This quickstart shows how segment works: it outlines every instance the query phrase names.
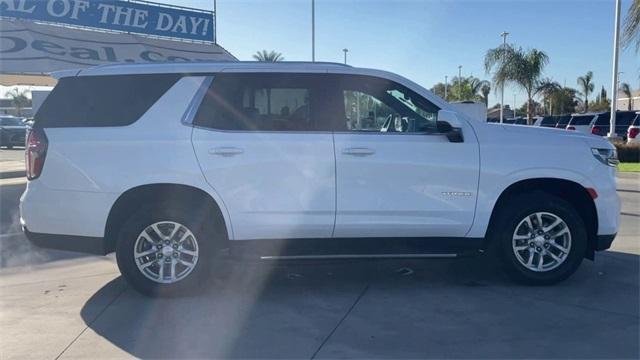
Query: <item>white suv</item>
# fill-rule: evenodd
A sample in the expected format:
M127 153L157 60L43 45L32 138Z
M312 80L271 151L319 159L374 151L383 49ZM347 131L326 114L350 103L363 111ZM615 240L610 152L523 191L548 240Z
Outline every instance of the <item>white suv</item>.
M28 238L42 246L105 254L115 251L122 275L138 290L147 294L180 294L200 281L219 250L247 251L255 256L287 259L369 257L453 257L491 247L500 253L509 273L517 279L532 284L551 284L566 278L575 271L584 257L593 259L595 251L607 249L617 233L619 206L615 183L616 152L605 139L572 132L484 123L455 112L449 104L414 82L388 72L324 63L245 63L241 62L104 66L59 74L59 83L37 113L26 151L29 183L21 201L21 221Z

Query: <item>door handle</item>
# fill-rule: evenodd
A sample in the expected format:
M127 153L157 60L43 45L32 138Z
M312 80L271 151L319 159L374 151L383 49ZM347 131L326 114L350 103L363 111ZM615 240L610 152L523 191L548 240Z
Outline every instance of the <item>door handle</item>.
M359 156L367 156L375 154L375 150L369 148L359 147L355 147L353 148L349 148L343 149L342 153L346 155Z
M243 149L235 147L217 147L209 150L209 154L218 155L226 157L242 154L244 152Z

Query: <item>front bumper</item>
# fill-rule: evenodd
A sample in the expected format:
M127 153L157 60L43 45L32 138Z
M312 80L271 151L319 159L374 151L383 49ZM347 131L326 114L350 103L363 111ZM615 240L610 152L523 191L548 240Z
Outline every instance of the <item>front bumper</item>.
M99 255L105 255L107 252L104 239L100 237L92 237L54 234L36 233L30 232L27 228L23 226L23 231L30 242L39 247L51 249L70 251L92 254Z

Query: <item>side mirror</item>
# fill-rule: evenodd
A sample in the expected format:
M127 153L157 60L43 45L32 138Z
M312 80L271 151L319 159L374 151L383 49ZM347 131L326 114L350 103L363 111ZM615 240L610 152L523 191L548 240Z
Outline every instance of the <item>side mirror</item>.
M450 142L464 142L462 131L462 124L458 118L455 112L444 110L440 110L438 113L438 119L436 125L438 132L443 134L447 137Z

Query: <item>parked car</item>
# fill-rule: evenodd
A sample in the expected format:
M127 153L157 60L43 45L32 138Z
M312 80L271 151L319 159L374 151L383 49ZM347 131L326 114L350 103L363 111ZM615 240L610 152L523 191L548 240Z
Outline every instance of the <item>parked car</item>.
M584 114L578 114L572 115L568 123L567 122L566 130L572 130L586 133L590 133L592 126L597 118L598 114L592 113L586 113Z
M632 144L636 144L640 143L640 112L636 112L636 115L633 121L629 127L627 133L627 143Z
M607 140L579 133L483 123L456 112L447 102L413 82L389 72L325 63L204 63L112 65L56 74L58 83L37 112L26 150L28 184L20 203L21 223L28 239L42 246L105 254L115 251L120 272L135 289L150 295L180 294L200 286L221 248L269 259L307 259L417 257L454 257L491 248L498 252L510 276L529 284L552 284L571 276L585 257L593 260L595 252L609 248L619 228L619 205L615 181L616 151ZM394 122L370 121L369 111Z
M11 116L0 116L0 146L5 146L9 149L11 149L15 146L25 146L26 126L22 121L22 118Z
M562 129L566 129L566 127L570 120L572 116L570 115L563 115L558 118L557 122L555 127L558 128Z
M615 130L617 135L622 137L626 141L628 129L636 115L635 111L616 111L616 123ZM594 122L591 129L591 133L595 135L603 136L607 136L610 130L610 118L611 112L602 112L604 113L599 113L597 118Z

